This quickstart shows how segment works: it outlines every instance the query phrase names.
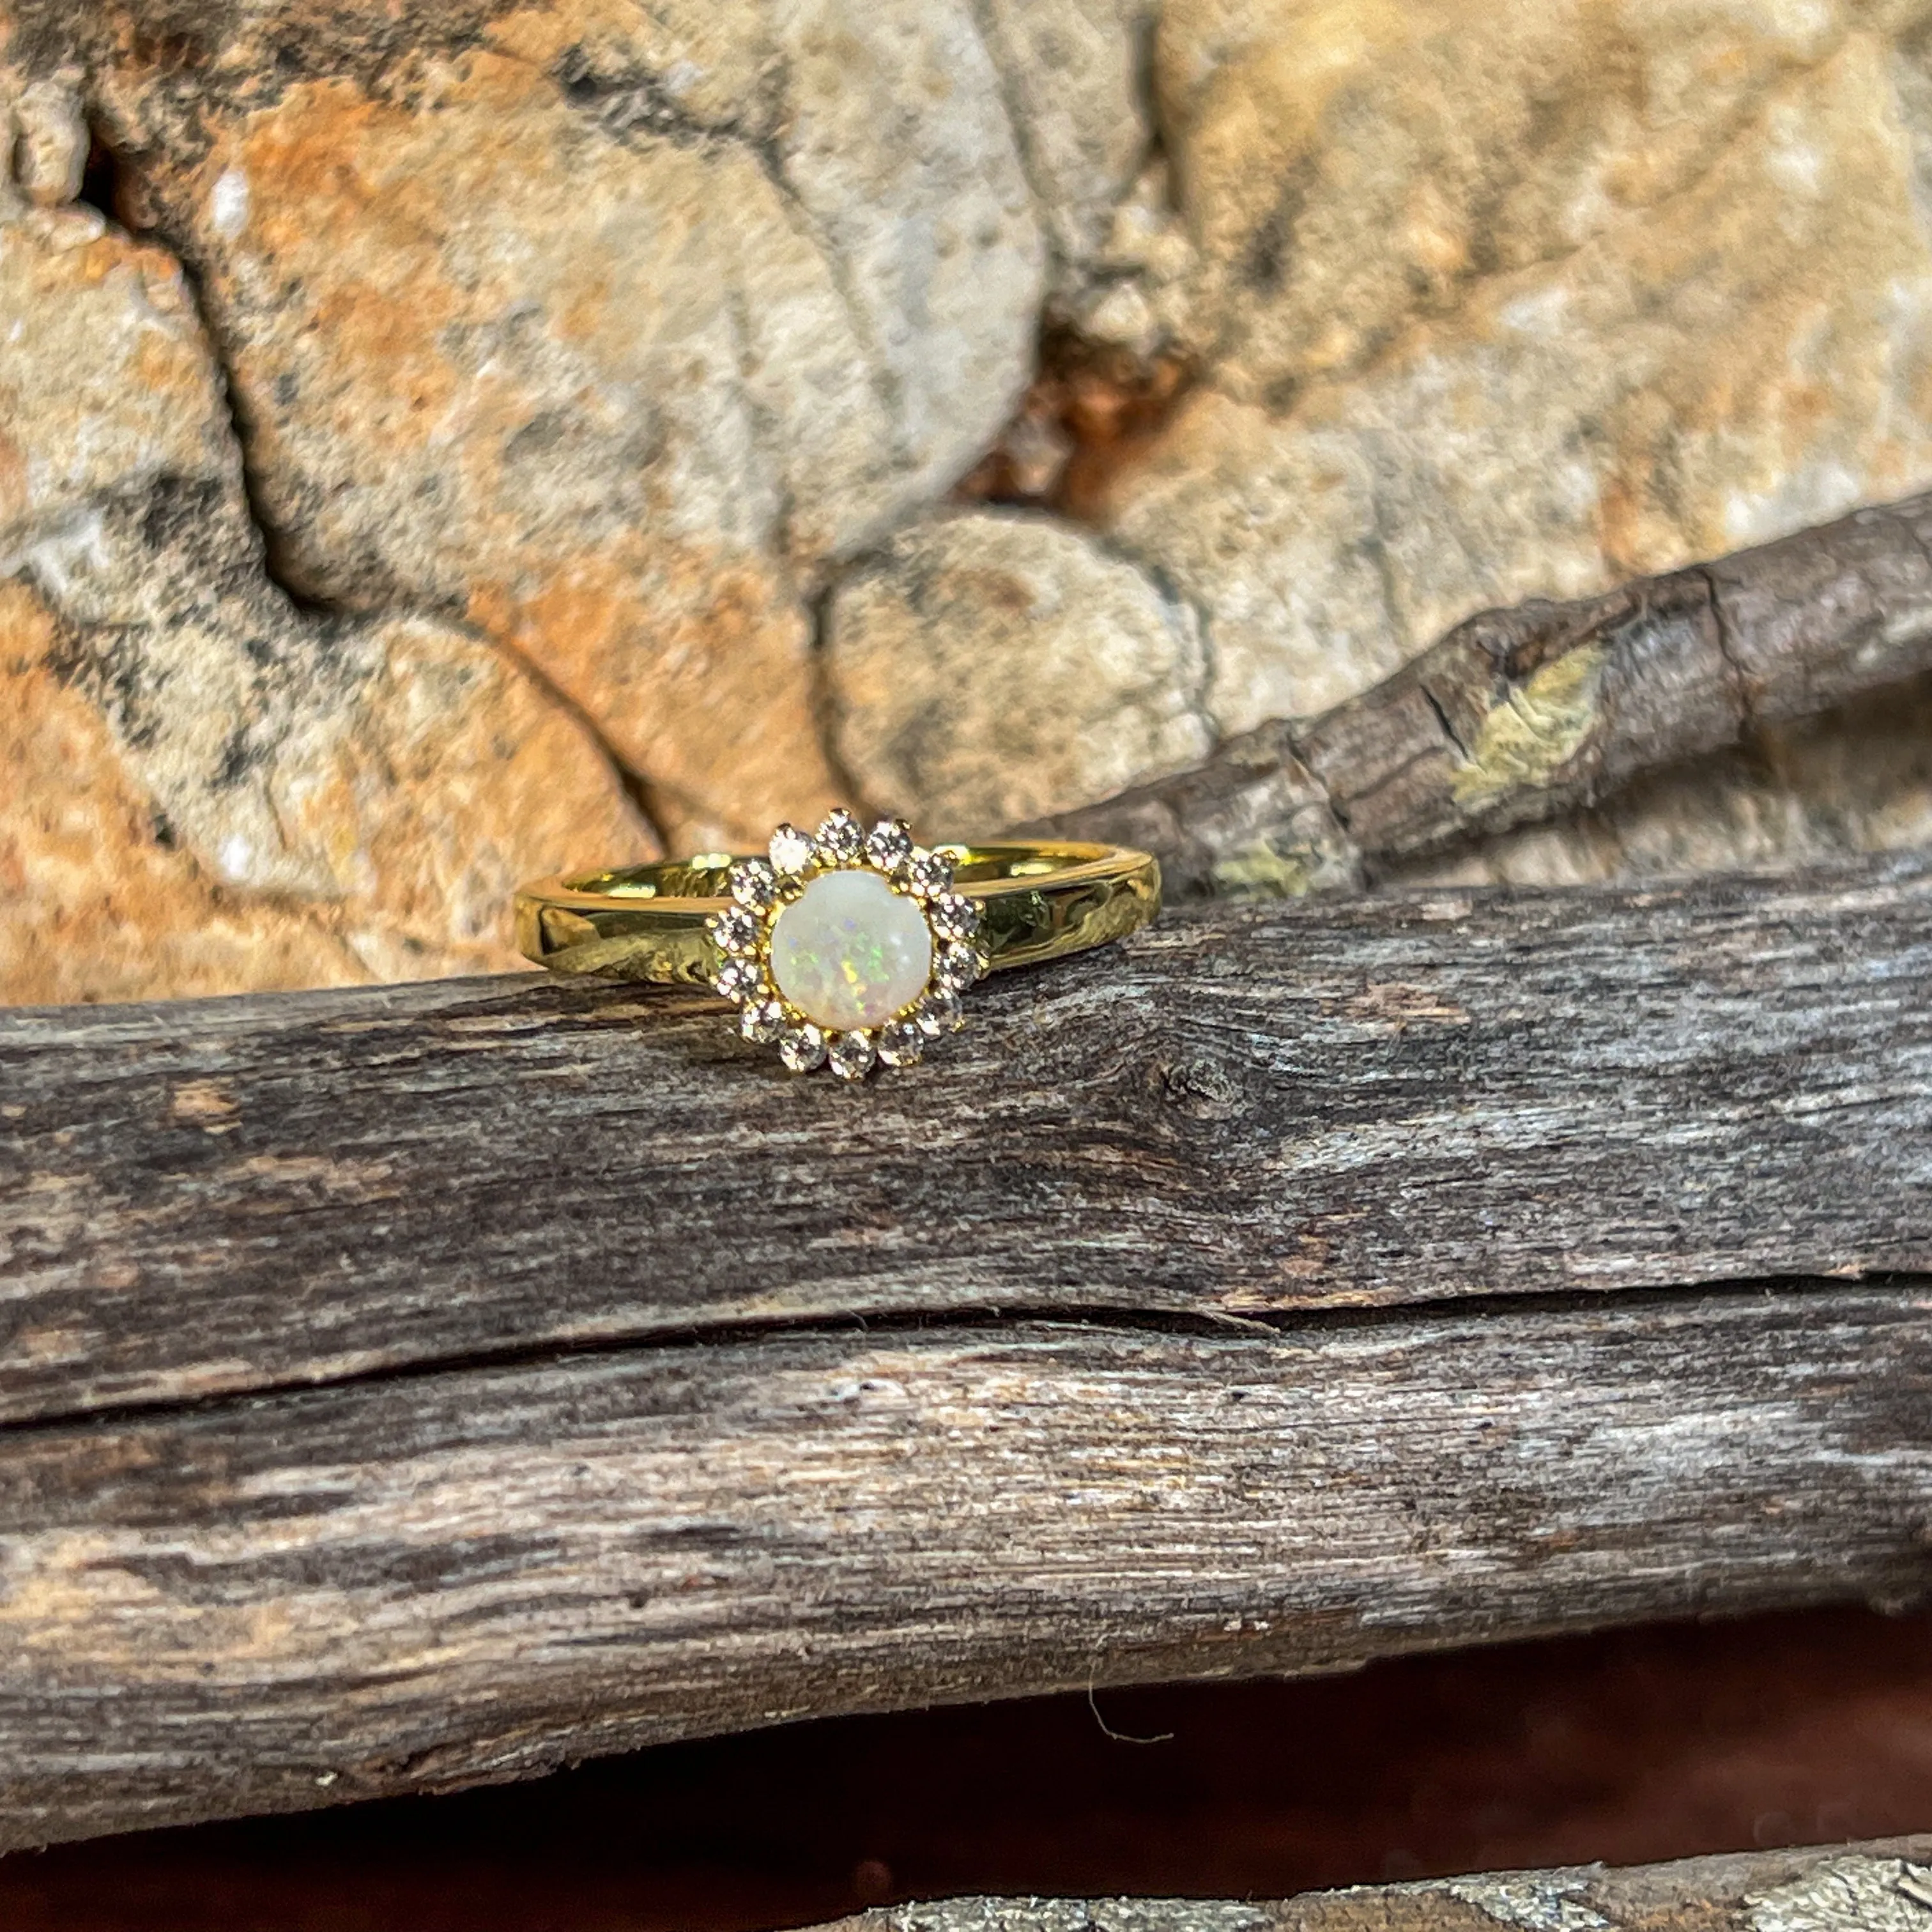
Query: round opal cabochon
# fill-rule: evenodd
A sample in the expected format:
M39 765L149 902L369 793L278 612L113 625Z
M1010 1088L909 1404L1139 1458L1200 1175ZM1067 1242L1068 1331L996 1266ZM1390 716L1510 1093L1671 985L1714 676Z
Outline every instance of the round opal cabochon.
M768 955L772 976L784 998L820 1028L840 1032L880 1026L918 998L926 987L932 966L932 941L925 916L916 902L895 892L883 878L867 871L837 871L812 879L800 898L782 909L772 927Z

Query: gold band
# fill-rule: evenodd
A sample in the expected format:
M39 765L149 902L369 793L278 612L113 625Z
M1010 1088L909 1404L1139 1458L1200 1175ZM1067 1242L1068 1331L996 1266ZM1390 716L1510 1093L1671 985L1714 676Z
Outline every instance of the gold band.
M516 942L524 956L554 971L664 983L710 984L719 958L706 922L731 904L726 878L734 856L708 853L690 859L542 880L520 890L515 898ZM1158 862L1144 852L1091 843L1040 842L937 846L955 865L955 890L976 903L981 911L979 946L993 969L1046 961L1106 944L1148 924L1159 909L1160 883Z

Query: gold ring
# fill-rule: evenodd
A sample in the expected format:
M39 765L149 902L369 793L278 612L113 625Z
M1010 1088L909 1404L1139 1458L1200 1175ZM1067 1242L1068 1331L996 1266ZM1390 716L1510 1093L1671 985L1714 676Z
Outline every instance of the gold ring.
M1151 855L1127 848L1075 842L916 844L903 822L883 820L869 831L842 808L811 832L781 825L763 857L719 853L536 882L515 896L517 944L526 957L558 973L710 986L739 1007L738 1030L748 1040L776 1044L784 1066L801 1073L825 1064L847 1079L862 1078L876 1063L906 1066L962 1023L961 996L988 971L1055 958L1108 943L1145 926L1160 909L1160 869Z

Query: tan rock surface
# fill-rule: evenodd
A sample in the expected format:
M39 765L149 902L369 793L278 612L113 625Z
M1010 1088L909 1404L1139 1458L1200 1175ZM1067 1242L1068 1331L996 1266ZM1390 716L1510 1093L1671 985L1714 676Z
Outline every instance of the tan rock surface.
M350 982L364 976L361 964L318 916L225 892L212 883L190 856L160 842L150 804L131 783L100 713L54 674L55 630L46 613L21 586L0 584L0 784L7 804L0 815L0 994L13 1004L126 999Z
M214 370L178 263L164 250L106 236L104 224L94 210L76 207L0 226L0 311L6 352L0 364L0 567L16 568L24 549L84 522L94 499L111 489L140 489L161 476L211 478L232 472L236 454L225 416L214 404Z
M590 713L676 814L752 832L824 806L831 787L813 728L804 596L823 560L875 536L970 464L1024 388L1044 278L1044 244L992 67L963 0L822 0L728 9L574 0L485 20L457 44L387 56L380 26L343 9L283 8L244 23L212 68L110 46L111 101L157 216L202 272L209 309L250 434L260 505L302 590L363 610L405 601L468 617L525 653ZM284 85L272 69L278 32L302 42L304 74Z
M80 211L0 225L0 339L6 341L8 493L0 506L0 554L18 574L8 592L9 661L20 707L8 756L26 766L4 820L52 870L53 898L28 892L8 916L23 934L39 909L59 932L92 932L56 968L25 936L9 944L10 997L217 989L222 959L230 986L476 970L508 964L505 901L518 878L600 854L642 856L654 848L606 762L578 722L496 648L442 623L303 614L267 581L219 387L178 272L164 255L133 245ZM86 913L65 838L88 800L103 818L93 865L101 910ZM214 936L201 949L184 936L193 906L206 906ZM53 762L28 721L44 716L70 749ZM154 948L146 982L136 964Z
M1396 58L1362 28L1374 9L1315 14L1336 44L1269 43L1197 82L1182 165L1280 127L1257 108L1298 76L1309 145L1352 193L1364 186L1347 160L1372 126L1395 130L1364 199L1318 220L1322 176L1295 188L1275 176L1272 207L1301 207L1282 265L1263 274L1246 214L1260 188L1202 163L1199 222L1221 265L1202 299L1228 349L1146 464L1119 479L1105 520L1134 554L1168 572L1209 621L1217 665L1210 705L1222 730L1321 710L1375 681L1474 610L1534 596L1570 596L1792 530L1922 484L1932 472L1932 249L1916 176L1922 130L1902 51L1874 32L1846 31L1758 42L1732 25L1730 64L1698 49L1685 8L1622 10L1654 38L1650 55L1760 79L1670 164L1584 62L1548 112L1605 120L1556 144L1568 160L1509 193L1462 156L1487 224L1467 271L1438 286L1366 242L1376 221L1392 221L1399 173L1418 194L1446 178L1448 148L1408 150L1400 130L1515 126L1534 104L1536 21L1569 10L1502 6ZM1559 200L1586 231L1573 238L1550 212ZM1519 170L1537 158L1517 135L1508 154ZM1181 64L1172 15L1166 64ZM1600 185L1630 178L1621 200Z
M633 796L679 847L746 840L856 788L934 830L976 830L1062 811L1196 761L1220 736L1324 708L1390 671L1468 612L1708 557L1932 480L1932 0L1 0L0 574L24 583L55 639L14 651L20 705L70 734L79 790L0 809L18 854L99 810L101 903L126 908L83 990L214 984L166 934L202 893L238 985L500 962L500 901L519 874L655 850ZM1918 836L1924 785L1905 740L1875 716L1703 772L1664 777L1594 816L1457 862L1514 878L1738 861ZM1078 347L1080 408L1022 404L1042 332ZM947 508L969 472L1056 509L1055 518ZM1111 415L1098 370L1140 358ZM152 865L189 896L122 889ZM76 200L87 180L139 241Z
M1097 269L1104 269L1116 213L1147 163L1154 134L1142 68L1160 8L1155 0L978 0L980 20L1010 110L1020 154L1058 261L1052 293L1060 301L1078 303Z
M836 700L833 741L868 804L904 814L932 837L974 836L1109 796L1140 778L1186 769L1206 756L1212 741L1195 699L1206 670L1194 614L1131 566L1106 557L1081 536L1042 518L978 512L945 517L907 531L841 584L828 611L826 648Z
M1186 216L1201 256L1195 329L1212 349L1218 384L1246 400L1268 400L1316 376L1338 377L1364 368L1418 319L1454 312L1483 281L1555 262L1601 234L1661 214L1755 133L1796 78L1820 68L1858 39L1882 53L1924 16L1923 5L1845 0L1716 6L1685 0L1453 0L1428 7L1371 0L1170 0L1161 17L1154 68ZM1788 171L1772 193L1831 194L1804 154L1804 128L1785 130ZM1870 104L1880 113L1893 89L1880 77Z

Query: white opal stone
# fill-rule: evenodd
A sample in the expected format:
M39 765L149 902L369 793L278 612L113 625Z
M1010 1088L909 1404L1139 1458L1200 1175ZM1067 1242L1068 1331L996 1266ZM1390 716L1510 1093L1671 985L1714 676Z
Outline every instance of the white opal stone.
M786 999L821 1028L837 1031L878 1027L919 998L928 983L932 963L932 940L925 917L916 903L894 892L884 879L868 871L836 871L818 875L778 914L770 936L769 958L772 976Z

